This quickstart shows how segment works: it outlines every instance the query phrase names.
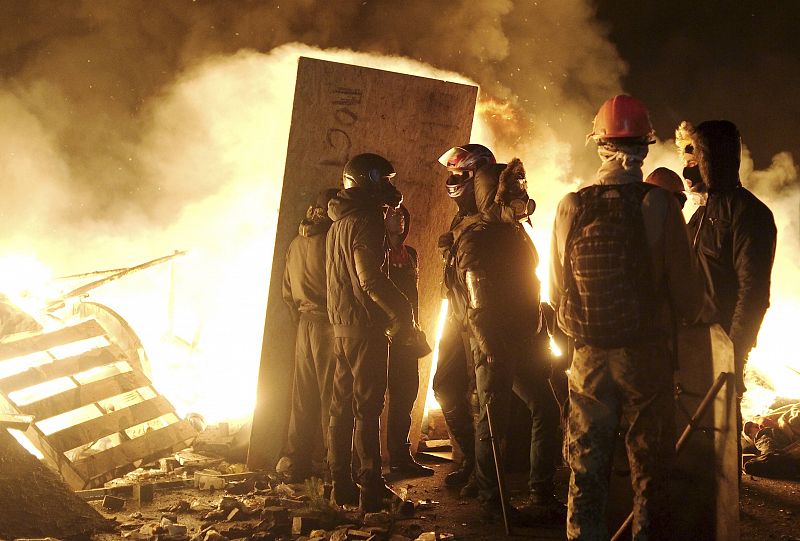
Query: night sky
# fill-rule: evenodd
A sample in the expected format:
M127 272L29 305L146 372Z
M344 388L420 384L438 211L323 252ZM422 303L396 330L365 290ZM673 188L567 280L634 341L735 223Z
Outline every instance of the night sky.
M631 0L601 0L598 4L598 17L608 25L610 38L629 67L623 83L625 90L648 103L656 130L661 138L669 138L676 125L684 118L695 122L715 118L729 119L738 125L744 141L751 151L757 168L767 167L772 156L782 150L791 151L796 161L800 155L800 1L763 2L753 1L694 1L646 2Z

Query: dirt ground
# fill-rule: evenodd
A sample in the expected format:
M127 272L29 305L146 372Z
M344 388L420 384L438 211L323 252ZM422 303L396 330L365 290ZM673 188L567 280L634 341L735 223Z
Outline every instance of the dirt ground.
M477 501L458 498L458 493L443 486L443 478L452 467L450 462L427 462L437 473L429 478L402 480L387 479L395 489L407 488L409 500L428 502L418 507L415 517L397 520L390 531L413 539L422 532L434 531L453 534L456 540L489 540L506 538L501 524L486 524L481 521ZM800 514L800 482L764 479L744 475L740 500L740 517L741 537L743 541L781 540L785 541L800 540L800 531L797 527L797 519ZM138 509L129 501L125 509L116 513L110 513L102 509L99 501L91 503L106 516L128 524L130 528L148 521L157 522L161 516L159 509L167 508L182 500L215 506L223 494L219 491L211 492L188 488L156 490L154 502ZM564 539L563 524L535 528L515 529L513 538L526 539ZM521 475L513 475L508 479L513 503L521 506L526 503L525 478ZM190 538L200 530L203 522L197 512L178 512L178 523L188 526ZM243 522L218 522L217 530L233 539L240 535ZM557 494L565 500L568 472L564 467L557 476ZM101 534L94 537L98 541L119 541L123 532L112 534Z

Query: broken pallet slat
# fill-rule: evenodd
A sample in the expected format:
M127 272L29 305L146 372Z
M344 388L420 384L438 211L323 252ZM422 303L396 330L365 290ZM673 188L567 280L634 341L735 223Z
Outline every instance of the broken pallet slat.
M70 462L63 454L56 451L48 444L46 438L33 422L24 432L25 437L42 453L44 461L61 474L70 487L74 488L83 486L84 481L72 467ZM0 392L0 409L11 411L16 407Z
M0 361L34 353L81 340L92 338L105 335L104 329L95 320L91 319L78 324L49 332L26 337L21 339L0 344Z
M183 446L198 434L195 430L186 420L181 420L166 427L146 433L138 437L72 463L72 467L87 482L110 472L117 468L131 463L144 457L171 450L176 446Z
M0 428L9 428L24 431L28 429L34 418L28 415L8 414L0 413Z
M125 360L124 356L119 348L113 345L103 348L97 349L75 356L56 360L52 363L31 368L27 370L0 380L0 392L8 393L58 378L69 376L94 368Z
M25 405L17 406L22 413L33 415L39 420L48 418L118 395L132 391L138 388L150 386L152 382L143 374L136 371L122 373L97 381L80 385L74 388Z
M106 414L48 435L48 440L55 449L64 452L75 448L83 444L90 443L99 439L161 416L168 413L174 413L174 408L164 396L156 396L156 397Z

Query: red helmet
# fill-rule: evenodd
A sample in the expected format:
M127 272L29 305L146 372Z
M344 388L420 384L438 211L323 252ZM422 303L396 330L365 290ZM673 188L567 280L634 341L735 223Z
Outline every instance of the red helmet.
M618 95L603 103L593 121L593 132L588 135L596 140L603 139L631 138L644 139L649 143L655 142L655 133L651 124L648 111L642 102L630 96L624 95Z
M469 171L475 171L485 164L495 164L496 160L492 152L485 146L478 144L468 144L452 148L439 157L439 162L449 170L454 172Z

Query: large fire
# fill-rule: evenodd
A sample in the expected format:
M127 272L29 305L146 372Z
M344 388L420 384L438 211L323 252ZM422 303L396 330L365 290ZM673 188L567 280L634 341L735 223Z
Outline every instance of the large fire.
M6 295L27 311L40 314L46 300L58 294L52 275L91 270L86 266L131 265L177 248L190 250L190 256L100 287L89 298L110 305L126 319L141 338L150 360L155 387L175 405L179 413L200 412L209 421L243 419L252 414L280 190L290 119L296 61L299 54L455 81L468 79L410 60L342 51L322 51L302 46L285 46L267 55L244 51L231 57L213 59L181 76L155 108L151 130L142 150L152 161L152 176L182 179L170 188L171 199L165 204L173 220L163 225L118 223L119 229L104 233L83 231L69 246L60 235L35 240L28 255L19 255L18 244L0 260L0 282ZM772 302L750 363L763 380L759 386L751 382L752 411L767 407L777 395L800 398L800 357L791 344L794 323L800 315L800 290L795 276L798 270L798 192L784 193L780 200L768 197L770 186L762 182L760 194L771 204L779 223L779 243ZM508 104L488 102L477 109L472 139L494 147L502 160L520 156L526 164L531 194L539 203L530 232L542 259L538 272L547 299L547 274L551 228L557 200L581 183L581 178L567 178L566 158L570 145L545 132L534 141L522 140L507 148L504 130L519 131L519 118ZM667 145L656 145L645 167L649 170L662 165L678 170L677 158ZM197 185L213 195L183 203L181 194L190 194Z

